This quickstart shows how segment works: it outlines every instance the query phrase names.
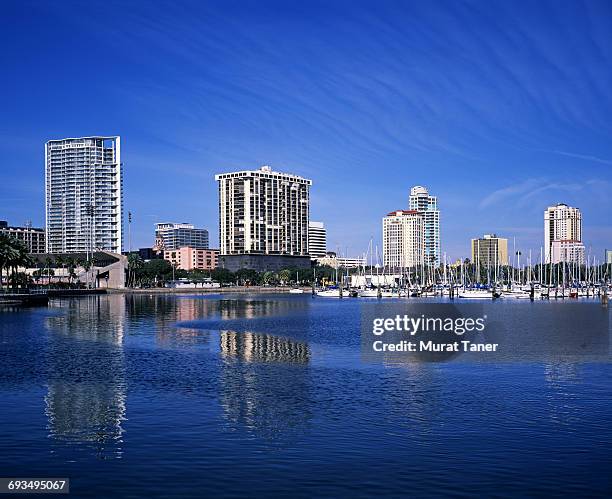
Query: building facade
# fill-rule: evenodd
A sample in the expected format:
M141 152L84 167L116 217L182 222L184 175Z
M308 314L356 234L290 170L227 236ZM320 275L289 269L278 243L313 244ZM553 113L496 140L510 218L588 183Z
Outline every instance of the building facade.
M196 228L192 224L184 223L157 223L155 233L155 248L161 251L166 250L173 250L187 246L200 249L209 249L209 234L206 229Z
M366 257L337 257L335 253L330 252L323 257L318 259L318 265L325 265L329 266L333 268L360 268L366 266Z
M4 234L8 236L23 242L27 246L29 253L36 254L42 254L46 252L46 243L45 230L41 228L35 228L28 224L24 226L9 226L6 221L0 221L0 234Z
M327 246L326 230L323 222L310 221L308 229L308 252L311 258L314 259L322 258L326 256Z
M219 189L219 222L220 250L225 268L236 270L242 265L256 265L255 270L267 270L275 256L294 257L292 266L299 267L311 266L308 251L309 199L310 180L295 175L271 171L270 167L264 165L261 169L234 172L215 175ZM234 258L248 255L252 258ZM268 257L258 259L257 256Z
M164 251L164 259L168 261L178 269L187 270L212 270L218 267L219 250L213 249L204 249L185 246L176 249Z
M484 235L483 238L472 239L471 244L471 254L472 262L479 266L490 268L494 268L498 266L504 266L508 265L508 240L505 238L500 238L494 234L489 235Z
M582 243L582 216L579 209L561 203L554 206L548 207L544 213L544 237L545 263L560 263L568 260L557 260L553 257L552 248L554 241L569 241ZM559 251L555 255L560 256Z
M411 188L409 199L409 210L418 211L423 214L425 244L424 249L426 263L433 263L436 265L440 265L441 255L440 230L440 212L438 208L437 197L429 195L428 190L422 186L415 186Z
M551 245L551 260L553 264L566 263L575 263L583 266L585 262L585 248L583 242L572 240L554 240Z
M605 250L605 257L604 262L605 260L606 264L612 264L612 250Z
M385 266L392 269L408 268L412 267L419 266L425 263L425 240L424 217L421 212L413 210L398 210L388 214L383 220L383 258Z
M87 252L101 250L121 254L123 241L123 200L122 169L120 147L120 136L93 136L88 137L51 140L45 144L46 234L46 252L51 253L64 253Z

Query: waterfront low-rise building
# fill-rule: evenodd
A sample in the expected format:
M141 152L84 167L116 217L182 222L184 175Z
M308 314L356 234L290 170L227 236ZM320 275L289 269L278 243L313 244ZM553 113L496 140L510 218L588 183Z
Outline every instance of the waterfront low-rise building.
M28 223L24 226L9 226L7 221L0 220L0 234L3 234L18 240L24 243L28 249L29 253L36 254L40 254L45 253L46 248L45 235L45 230L42 228L34 228Z
M192 270L212 270L218 267L219 250L215 249L205 249L186 246L176 249L164 251L164 259L168 261L178 269L189 271Z
M365 257L339 257L333 252L327 252L325 256L317 259L317 264L324 266L329 266L336 269L339 268L358 268L366 266L366 261Z

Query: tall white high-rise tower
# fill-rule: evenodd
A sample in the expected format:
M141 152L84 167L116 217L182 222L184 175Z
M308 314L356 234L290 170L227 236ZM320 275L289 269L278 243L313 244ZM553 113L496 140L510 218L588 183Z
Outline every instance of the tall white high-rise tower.
M120 136L93 136L92 137L72 138L48 141L45 146L46 232L46 248L48 253L71 253L104 250L121 254L123 239L122 214L123 209L122 186L122 168L120 150Z
M438 209L437 197L429 195L428 190L422 186L415 186L410 189L409 204L409 210L415 210L423 213L425 241L424 245L425 261L426 264L433 263L439 266L441 253L440 244L440 212Z

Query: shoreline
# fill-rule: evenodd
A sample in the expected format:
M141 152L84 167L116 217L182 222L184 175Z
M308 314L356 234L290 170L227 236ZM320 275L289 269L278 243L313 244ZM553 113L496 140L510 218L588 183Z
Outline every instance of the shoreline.
M210 288L158 288L138 289L134 288L114 289L107 289L108 294L188 294L208 294L231 293L283 293L290 294L290 290L296 288L286 287L256 286L226 286L228 287ZM310 293L312 288L308 287L301 287L305 294Z

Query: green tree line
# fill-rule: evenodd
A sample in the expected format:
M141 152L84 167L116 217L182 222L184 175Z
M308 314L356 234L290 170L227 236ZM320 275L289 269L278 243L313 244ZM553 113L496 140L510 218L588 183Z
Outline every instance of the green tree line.
M144 261L136 254L129 254L128 263L127 286L132 287L155 287L162 286L169 281L181 279L189 279L199 283L209 279L224 285L294 285L298 283L305 285L311 285L316 276L317 283L333 280L335 275L335 270L327 266L319 266L315 268L305 269L288 268L277 271L258 272L252 269L241 269L235 272L220 268L212 270L198 270L186 271L172 266L170 262L160 259L155 259L148 261Z

